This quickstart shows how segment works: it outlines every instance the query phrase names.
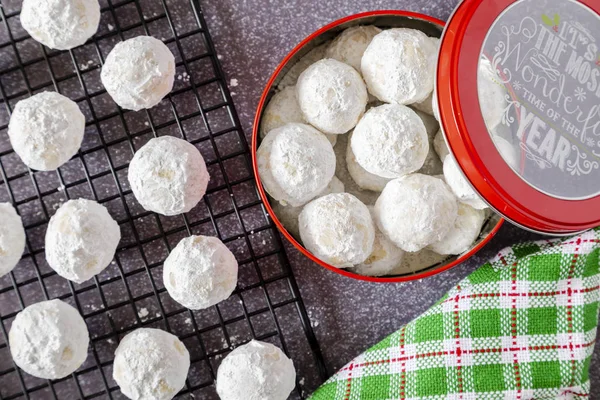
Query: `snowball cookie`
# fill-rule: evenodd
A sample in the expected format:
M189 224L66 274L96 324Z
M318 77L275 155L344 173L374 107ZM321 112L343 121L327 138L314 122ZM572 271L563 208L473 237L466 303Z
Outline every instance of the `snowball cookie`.
M26 165L32 169L44 171L55 170L74 156L80 148L83 139L85 128L85 117L75 102L55 92L43 92L17 102L9 123L8 134L12 147Z
M452 156L451 154L444 159L444 168L443 166L445 180L446 182L460 202L467 204L476 209L481 210L487 208L488 206L475 191L465 177L459 166Z
M432 105L433 115L435 119L439 122L441 122L439 106L437 100L436 92L434 90L432 98Z
M24 0L21 8L20 20L23 27L35 40L52 49L67 50L83 44L96 33L100 19L100 6L98 0Z
M361 60L364 52L371 41L382 30L374 26L369 25L365 26L357 26L351 27L345 30L333 40L326 50L325 57L340 61L349 65L359 72L361 71Z
M381 192L385 186L391 179L382 177L372 174L364 169L357 161L351 146L351 141L352 135L350 135L350 139L348 142L346 154L346 163L349 174L354 181L360 188L377 192Z
M443 174L443 164L434 149L431 143L430 149L424 162L422 168L417 171L417 173L434 176L438 175Z
M45 237L45 250L47 262L51 268L64 278L77 283L81 283L90 279L104 270L112 261L121 237L119 225L110 215L105 207L91 200L82 199L68 201L61 206L50 220Z
M493 142L501 155L504 159L507 164L513 169L518 170L519 166L518 154L515 148L509 141L502 137L497 135L492 135Z
M165 287L173 299L187 308L194 310L204 309L216 304L228 298L236 287L238 275L238 264L236 258L219 238L204 236L191 236L181 240L168 256L164 263L163 278Z
M448 147L446 143L442 132L441 128L437 133L434 139L433 145L436 152L441 160L445 160L446 156L450 154L449 148Z
M457 202L449 187L441 180L430 176L419 174L413 174L391 181L385 188L375 205L376 222L380 230L394 243L403 250L410 252L416 252L444 238L453 226L457 217Z
M175 336L162 330L149 328L140 328L130 333L123 338L116 349L113 370L113 377L124 395L133 400L170 400L184 387L190 365L190 356L184 344Z
M161 41L149 36L139 36L119 43L113 48L107 57L101 72L101 81L112 98L122 108L136 111L153 107L161 101L171 90L173 86L175 73L175 59L168 47Z
M11 353L16 365L29 374L42 379L58 379L66 377L74 372L83 364L87 357L89 341L89 332L83 319L76 309L61 300L56 300L43 301L27 307L16 316L9 333L9 344Z
M406 105L424 101L432 93L434 86L434 76L437 60L437 48L432 40L422 32L417 30L404 28L396 28L386 30L374 37L364 53L361 63L361 70L369 92L384 102Z
M304 206L297 207L289 206L284 206L279 203L275 202L272 206L274 213L286 229L290 233L296 237L299 237L299 229L298 218ZM317 198L334 193L341 193L345 192L345 186L335 175L324 191L319 194Z
M288 86L274 95L266 106L261 119L260 132L260 137L264 138L267 133L288 123L294 122L307 124L308 123L304 117L298 103L295 86Z
M304 245L310 252L325 262L339 268L348 268L363 262L372 254L375 235L375 227L368 208L355 197L347 193L327 195L311 202L305 206L299 217L300 235Z
M420 111L432 116L434 116L433 105L433 91L425 100L421 102L413 103L411 106Z
M436 242L429 246L430 249L439 254L446 255L456 255L461 254L470 249L472 245L478 237L480 233L485 220L485 211L481 210L477 210L466 204L460 203L458 207L458 216L453 227L447 235L440 241Z
M297 61L282 78L278 85L279 88L284 88L288 86L296 85L298 78L302 72L316 62L324 58L326 50L331 41L328 41L316 47L315 47L308 52Z
M317 62L305 70L300 76L296 85L299 104L303 114L308 122L324 133L337 134L343 134L355 127L358 121L365 111L368 100L367 90L359 73L348 65L333 59L324 59Z
M362 189L354 180L350 174L347 166L346 157L350 135L338 135L338 142L334 148L334 152L336 155L336 175L344 185L345 189L344 192L348 193L354 196L366 205L374 205L380 193L374 191Z
M20 217L10 203L0 203L0 277L1 277L11 272L20 260L24 250L26 241L26 234Z
M434 141L436 133L439 131L440 127L436 119L430 115L418 110L414 110L422 120L426 128L428 137L429 147L429 151L421 169L416 172L419 173L433 176L443 174L443 164L434 149Z
M198 204L204 195L210 179L204 159L197 148L185 140L169 136L164 136L152 139L136 152L129 166L128 177L132 190L137 200L144 209L168 216L178 215L189 211Z
M480 102L481 112L485 121L488 130L492 131L501 123L504 111L507 106L506 98L507 94L506 89L490 62L487 58L481 58L478 70L478 93Z
M361 275L370 276L384 276L389 274L402 263L405 252L399 248L393 243L376 227L375 230L375 238L372 252L366 260L351 270L351 271ZM372 218L375 218L373 206L368 206L368 208L371 213Z
M265 109L261 118L260 133L261 140L265 137L267 133L288 123L294 122L307 124L308 123L304 117L298 103L295 86L290 86L283 89L272 97ZM334 147L337 140L337 135L326 134L326 136Z
M236 348L224 359L218 369L216 383L216 390L221 400L286 400L295 386L296 372L292 361L277 347L269 343L253 340L247 344Z
M336 159L331 144L323 134L310 126L303 124L291 123L269 132L257 150L257 158L258 168L264 188L272 197L283 205L300 206L311 200L324 190L331 181L335 173Z
M357 161L364 169L373 174L386 178L396 178L418 170L422 167L429 151L429 142L427 132L424 124L420 117L411 109L405 106L394 104L386 104L381 106L370 109L360 121L354 130L351 140L352 149Z

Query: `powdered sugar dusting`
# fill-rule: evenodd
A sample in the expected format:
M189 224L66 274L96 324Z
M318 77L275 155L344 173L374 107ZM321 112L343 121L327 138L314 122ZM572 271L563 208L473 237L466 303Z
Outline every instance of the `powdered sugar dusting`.
M429 143L426 129L420 117L411 109L405 106L394 104L386 104L381 106L370 109L356 126L351 139L352 150L358 163L367 171L378 176L391 179L399 177L418 170L422 167L429 151Z
M66 97L55 92L43 92L18 102L10 119L8 133L12 147L26 165L33 169L47 171L56 169L68 161L79 150L84 136L85 124L85 118L76 103Z
M300 206L311 200L324 190L334 176L336 163L335 155L331 144L324 135L315 129L307 125L295 123L290 123L280 128L270 131L262 142L257 152L258 167L263 184L267 192L275 199L285 205Z
M150 108L159 103L172 89L175 76L175 59L168 47L161 40L148 36L139 36L119 43L111 50L101 71L101 80L106 89L115 102L121 107L135 111Z
M123 338L116 350L113 369L113 377L119 386L123 394L131 399L145 399L170 400L184 387L190 365L190 356L184 344L175 336L167 332L158 329L140 328L130 333Z
M181 240L169 255L164 264L163 275L164 285L173 299L184 306L193 310L204 309L216 304L228 298L236 287L238 275L238 263L231 251L217 237L199 236L191 236Z
M12 271L19 261L23 253L26 241L26 237L21 218L10 203L0 203L0 236L0 278Z
M452 155L448 155L444 160L444 168L443 166L445 180L452 190L454 194L460 202L467 204L476 209L481 210L487 208L488 206L474 190L463 174Z
M391 181L386 187L377 201L375 207L376 222L381 231L400 248L409 252L416 252L439 240L443 239L454 225L457 215L458 204L450 189L442 180L422 174L413 174Z
M385 102L405 105L423 101L432 93L434 86L434 75L437 59L437 49L431 40L422 32L417 30L404 28L396 28L386 30L374 37L364 54L361 63L361 70L370 93Z
M50 48L62 50L68 50L83 44L97 31L100 19L100 6L98 0L55 0L51 1L29 0L24 0L21 11L20 20L23 27L34 39Z
M61 206L50 220L45 238L46 256L49 265L61 276L74 282L81 283L90 279L105 269L112 261L121 237L119 225L110 215L105 207L91 200L82 199L68 201Z
M9 333L9 341L10 349L13 359L18 366L29 374L39 378L50 379L60 379L72 373L80 367L86 359L89 342L89 334L86 324L76 309L61 300L57 299L36 303L26 308L16 316Z
M364 83L358 72L348 65L333 59L323 59L308 67L300 76L297 85L298 101L305 118L314 126L325 133L338 134L343 134L354 128L363 114L368 100L367 91Z
M221 400L278 400L287 399L289 395L295 386L296 372L292 361L277 347L268 343L253 340L247 344L236 348L225 358L218 369L216 389Z
M375 226L367 207L355 197L347 193L340 193L322 197L307 204L299 217L300 235L304 244L308 250L324 261L339 268L347 268L365 261L373 251L373 245L375 237Z
M361 69L361 60L365 50L375 35L381 32L381 29L371 25L365 26L357 26L346 29L341 34L337 36L327 48L325 56L339 61L348 64L360 73Z
M353 180L363 189L378 192L383 191L384 187L391 179L378 176L367 171L358 163L352 149L351 143L352 133L349 136L345 159L348 171Z
M458 207L458 216L454 225L448 234L440 241L432 244L429 248L439 254L452 255L458 255L468 250L479 235L485 219L485 211L481 210L477 210L468 205L460 203Z
M203 158L196 147L184 140L169 136L152 139L139 150L135 154L129 166L128 177L133 193L140 204L147 210L156 212L165 215L175 215L190 211L201 199L204 195L210 178Z

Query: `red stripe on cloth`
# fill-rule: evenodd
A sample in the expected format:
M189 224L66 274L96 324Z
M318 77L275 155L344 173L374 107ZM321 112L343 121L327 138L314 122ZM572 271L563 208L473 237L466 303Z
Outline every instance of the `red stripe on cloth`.
M512 341L513 347L517 347L517 307L516 303L517 299L513 297L511 304L511 327ZM513 362L515 374L515 380L517 388L517 400L521 399L522 395L522 387L519 364L518 359L518 351L511 351L513 354ZM517 263L515 262L511 268L511 291L516 292L517 288Z
M573 256L570 267L567 280L567 304L566 308L569 338L571 363L571 386L573 386L575 381L575 377L577 366L575 358L575 354L574 347L572 344L573 337L572 335L573 331L572 300L573 291L572 286L572 281L576 266L579 255L577 253L580 247L582 241L583 240L580 238L570 244L576 244L575 253Z
M347 380L346 389L344 397L344 400L348 400L351 392L352 376L352 372L354 367L354 363L351 363L348 368L349 372Z
M460 336L460 314L459 310L461 285L457 285L458 294L455 296L454 315L455 334L457 350L456 348L456 354L457 368L456 366L457 374L457 382L458 386L459 398L462 399L463 387L461 365L461 359Z

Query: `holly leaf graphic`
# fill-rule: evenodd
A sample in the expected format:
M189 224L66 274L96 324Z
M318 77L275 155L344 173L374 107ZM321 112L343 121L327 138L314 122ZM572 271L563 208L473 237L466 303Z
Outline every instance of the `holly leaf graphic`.
M542 17L542 21L543 21L545 25L552 27L554 24L553 20L548 16L545 14L543 14Z
M555 14L554 17L554 21L553 21L555 26L558 26L560 23L560 18L559 14Z

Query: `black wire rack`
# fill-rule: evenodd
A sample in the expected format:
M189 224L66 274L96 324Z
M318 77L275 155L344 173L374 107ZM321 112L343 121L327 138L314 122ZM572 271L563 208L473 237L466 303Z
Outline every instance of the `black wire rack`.
M291 398L302 398L327 376L320 350L279 236L260 202L253 177L248 147L198 0L101 0L102 14L99 31L88 43L70 51L60 52L43 47L28 36L19 23L20 0L0 0L0 201L12 203L22 217L28 237L24 257L12 273L0 279L0 400L24 399L124 398L112 377L112 357L121 337L140 326L162 328L179 336L191 353L191 368L180 398L218 399L213 385L220 360L233 348L254 338L280 346L294 361L301 379ZM88 358L82 367L67 378L51 381L34 378L14 366L6 339L15 315L26 306L51 298L60 298L76 307L84 318L92 335ZM211 179L205 199L189 213L167 218L144 210L135 200L126 177L128 165L135 151L151 138L163 135L180 136L197 146L207 162ZM50 217L67 198L90 198L104 205L121 226L122 239L114 261L105 271L86 283L76 284L63 279L48 267L44 255L44 234ZM54 172L29 171L12 150L6 132L11 111L19 100L48 89L59 92L77 102L87 119L84 142L77 156ZM180 239L192 233L219 236L235 254L240 266L238 287L231 298L208 310L189 311L170 299L162 283L162 262ZM146 33L164 41L176 57L177 72L173 91L157 107L139 112L119 110L100 83L100 70L105 57L117 42Z

